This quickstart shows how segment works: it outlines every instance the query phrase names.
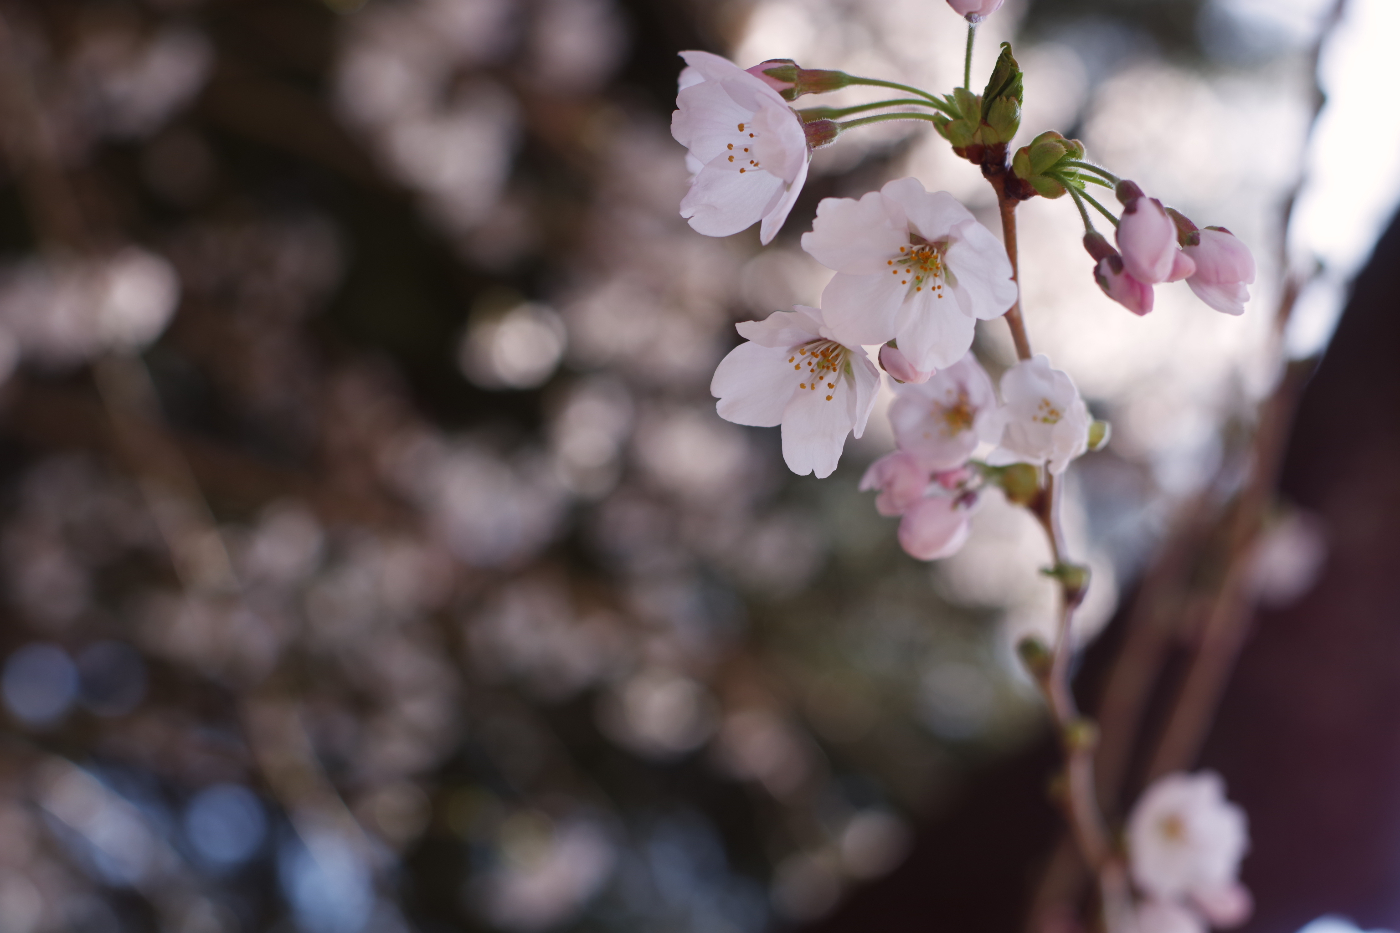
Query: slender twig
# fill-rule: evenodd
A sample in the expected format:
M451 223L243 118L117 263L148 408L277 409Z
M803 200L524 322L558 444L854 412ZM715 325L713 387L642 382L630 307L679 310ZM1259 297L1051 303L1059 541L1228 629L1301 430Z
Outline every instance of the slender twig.
M1067 160L1061 164L1079 169L1095 173L1105 178L1114 185L1118 184L1121 179L1117 176L1103 168L1088 162L1077 160Z
M1064 185L1070 195L1081 217L1087 233L1093 233L1094 229L1092 222L1084 203L1082 194L1071 185Z
M930 105L945 112L950 116L956 116L947 103L934 95L918 88L898 83L883 80L851 76L850 81L852 85L890 88L916 95L929 101Z
M965 56L963 88L970 91L970 77L975 35L977 26L975 22L970 22L968 27Z
M917 120L927 122L932 122L936 119L934 115L914 112L898 112L887 114L880 114L838 123L839 127L844 130L875 123L902 120Z
M931 103L926 100L918 98L902 98L855 105L841 108L821 107L815 107L798 110L799 115L806 121L817 119L833 119L861 112L893 106L920 106L933 107Z
M1029 360L1033 354L1020 307L1019 270L1015 210L1018 202L1006 194L1003 175L992 175L990 180L997 195L1005 247L1012 270L1012 279L1018 283L1017 297L1004 316L1011 331L1018 359Z
M1110 221L1115 228L1119 225L1119 219L1108 209L1086 192L1080 190L1079 194L1091 205Z

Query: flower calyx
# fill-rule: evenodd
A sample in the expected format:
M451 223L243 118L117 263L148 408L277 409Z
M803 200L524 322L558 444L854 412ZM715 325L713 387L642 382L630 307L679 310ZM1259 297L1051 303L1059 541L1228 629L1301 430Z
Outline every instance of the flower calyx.
M1090 580L1090 569L1086 566L1062 561L1053 566L1040 569L1042 574L1057 580L1062 587L1067 605L1073 607L1079 604L1087 591Z
M1007 190L1024 200L1036 194L1051 199L1062 197L1066 192L1063 177L1075 178L1072 167L1064 165L1066 161L1083 159L1086 147L1080 141L1066 138L1056 131L1048 131L1036 137L1029 145L1017 150L1011 162L1012 174L1019 184L1013 186L1008 178Z
M1038 681L1042 681L1049 675L1053 662L1053 657L1050 649L1042 640L1035 636L1029 635L1017 641L1016 650L1018 655L1030 674Z
M957 88L945 101L956 116L938 115L934 121L937 131L951 143L956 154L982 167L985 174L997 174L1005 170L1008 145L1020 126L1023 91L1023 76L1012 53L1010 43L1002 43L1001 52L984 92L980 97L963 88Z
M819 119L805 120L802 125L809 152L833 144L840 132L840 125L831 119Z
M1040 481L1040 472L1034 465L1026 463L1014 463L1006 466L996 466L982 465L981 470L986 481L1001 488L1007 500L1013 504L1031 509L1035 508L1043 493Z
M817 69L803 69L792 59L777 59L766 61L747 70L770 85L788 102L806 94L817 94L830 92L847 87L852 83L852 76L840 71Z
M1168 207L1165 211L1175 224L1178 234L1178 243L1182 248L1199 246L1201 242L1201 236L1200 229L1188 218L1173 208Z

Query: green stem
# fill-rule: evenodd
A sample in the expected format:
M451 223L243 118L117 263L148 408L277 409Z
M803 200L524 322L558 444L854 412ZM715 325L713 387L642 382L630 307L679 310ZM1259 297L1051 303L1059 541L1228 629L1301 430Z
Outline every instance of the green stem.
M916 95L929 101L929 105L941 110L953 117L959 116L952 111L948 104L929 93L917 88L893 82L876 79L850 76L850 83L854 85L880 87L895 89Z
M1108 219L1116 229L1119 224L1119 220L1106 208L1086 192L1082 192L1077 193Z
M897 113L881 114L838 123L837 125L842 131L873 123L900 120L917 120L931 122L935 121L935 116L930 114L911 112L899 112Z
M1087 162L1075 160L1066 160L1062 164L1089 171L1097 174L1105 178L1114 185L1118 184L1121 179L1105 169Z
M1092 222L1084 203L1082 194L1073 186L1065 185L1066 189L1071 196L1074 203L1080 214L1087 233L1095 232Z
M1073 176L1082 182L1094 184L1107 188L1112 189L1114 186L1106 180L1092 175L1077 173Z
M917 106L933 106L925 100L920 98L906 98L889 100L850 106L842 108L818 107L808 108L796 111L803 117L804 122L819 119L834 119L852 114L879 108L908 105Z
M970 91L970 76L975 34L978 24L970 22L968 28L965 56L964 73L964 81L963 88Z

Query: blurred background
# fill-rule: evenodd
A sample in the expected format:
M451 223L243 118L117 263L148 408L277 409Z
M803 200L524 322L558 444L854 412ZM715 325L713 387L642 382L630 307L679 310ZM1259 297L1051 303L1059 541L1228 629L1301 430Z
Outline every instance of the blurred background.
M1055 591L1036 522L998 500L981 510L965 551L933 566L906 558L857 480L893 443L880 413L825 482L785 471L777 431L740 428L715 416L708 380L741 321L816 300L829 274L798 248L821 197L858 195L902 174L954 193L997 230L992 190L932 132L899 123L853 133L814 157L812 178L779 240L760 251L756 229L722 240L695 235L676 213L687 170L668 126L682 49L710 49L746 65L777 56L945 91L960 82L964 24L937 0L8 0L0 3L0 700L0 931L341 933L456 930L741 933L782 930L1022 930L1061 830L1048 787L1056 762L1035 692L1013 657L1017 637L1051 630ZM1012 0L981 29L974 75L987 73L998 41L1013 40L1026 77L1025 139L1051 127L1085 140L1091 156L1204 224L1225 225L1252 246L1261 271L1247 315L1223 317L1172 285L1141 320L1101 296L1069 202L1030 201L1021 209L1022 276L1030 335L1114 426L1113 443L1071 472L1068 531L1096 581L1078 623L1087 705L1104 693L1143 604L1165 620L1153 658L1166 686L1203 644L1185 607L1227 591L1243 658L1204 751L1253 818L1256 929L1290 931L1329 911L1372 925L1400 925L1400 648L1395 485L1398 234L1350 291L1400 197L1400 117L1384 78L1400 7L1382 0ZM1250 489L1263 504L1245 546L1216 545ZM1013 359L1003 324L989 322L977 350L993 369ZM1351 295L1337 341L1306 391L1291 444L1285 426Z

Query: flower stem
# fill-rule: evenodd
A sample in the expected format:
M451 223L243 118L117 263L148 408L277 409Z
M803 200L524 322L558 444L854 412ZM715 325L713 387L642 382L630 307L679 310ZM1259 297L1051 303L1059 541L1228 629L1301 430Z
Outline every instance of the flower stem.
M837 124L843 131L864 125L897 120L916 120L931 122L936 118L931 114L912 112L899 112L895 113L880 114L843 122Z
M850 76L850 84L855 85L890 88L916 95L929 101L929 105L946 113L950 116L957 116L951 109L948 104L930 93L908 85L876 79Z
M1118 184L1120 181L1119 177L1104 169L1091 163L1077 160L1068 160L1060 164L1067 165L1076 168L1089 171L1101 176L1106 179L1114 185Z
M970 22L968 27L965 56L964 71L964 81L963 88L970 91L970 76L975 34L977 27L976 23Z
M923 106L930 107L934 106L922 98L902 98L862 104L842 108L820 107L807 108L797 111L805 121L820 119L833 119L870 110L894 106Z
M1006 313L1005 318L1010 328L1018 359L1029 360L1033 355L1020 308L1018 255L1015 210L1018 203L1016 199L1006 195L1003 173L988 178L996 192L1006 251L1013 271L1012 279L1018 283L1017 299Z
M1120 221L1111 212L1090 195L1086 192L1080 190L1079 195L1109 220L1112 225L1117 228Z
M1092 222L1084 203L1082 194L1077 189L1069 185L1065 185L1066 189L1071 196L1074 203L1080 214L1087 233L1091 233L1095 232Z

